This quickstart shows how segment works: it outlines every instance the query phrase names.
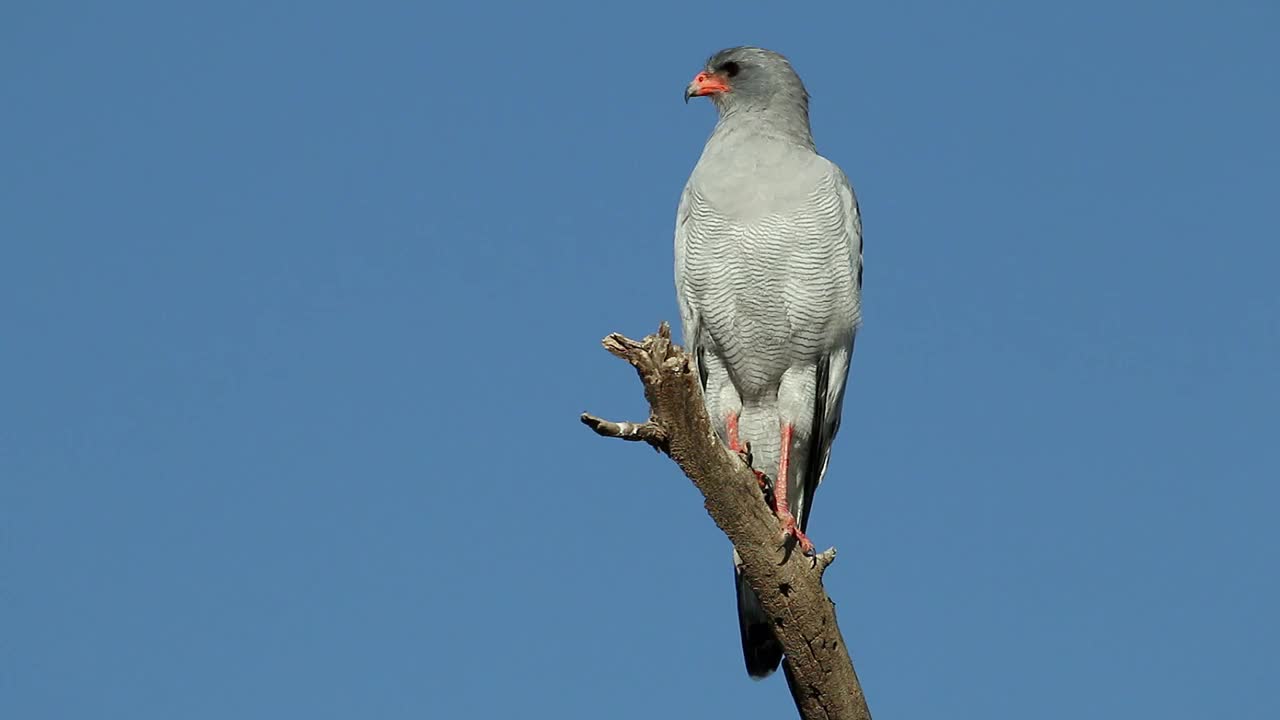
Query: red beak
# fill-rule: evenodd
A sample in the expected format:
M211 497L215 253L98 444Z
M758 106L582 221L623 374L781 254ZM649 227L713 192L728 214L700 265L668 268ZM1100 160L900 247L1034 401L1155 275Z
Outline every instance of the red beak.
M687 103L690 97L712 95L727 92L731 89L723 77L704 71L698 73L685 90L685 102Z

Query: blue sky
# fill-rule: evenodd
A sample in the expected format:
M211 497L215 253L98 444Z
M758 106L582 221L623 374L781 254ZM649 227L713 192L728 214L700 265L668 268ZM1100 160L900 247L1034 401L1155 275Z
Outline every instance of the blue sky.
M597 346L610 330L638 336L675 317L671 232L677 196L714 121L709 103L681 104L680 91L713 50L748 42L788 53L811 89L817 142L854 180L866 220L865 314L841 434L809 528L817 544L841 549L826 579L876 718L1277 718L1280 478L1276 194L1280 171L1280 7L1273 2L865 3L786 9L779 4L348 3L219 2L198 7L127 2L10 4L0 14L3 157L0 180L0 716L18 718L790 717L783 681L749 682L739 656L728 547L673 464L642 447L597 439L577 422L580 411L639 420L646 409L632 372Z

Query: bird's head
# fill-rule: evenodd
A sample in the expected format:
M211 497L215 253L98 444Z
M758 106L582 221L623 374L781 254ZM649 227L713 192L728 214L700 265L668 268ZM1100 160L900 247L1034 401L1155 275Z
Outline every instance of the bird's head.
M779 53L756 47L743 46L722 50L711 57L685 89L685 101L692 97L708 96L723 116L727 110L742 108L765 109L782 109L793 104L807 112L808 94L801 80L787 59Z

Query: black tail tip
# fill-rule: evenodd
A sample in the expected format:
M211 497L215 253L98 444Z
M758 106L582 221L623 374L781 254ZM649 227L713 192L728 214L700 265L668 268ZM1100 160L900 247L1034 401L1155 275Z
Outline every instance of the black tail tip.
M749 675L754 679L763 679L772 674L780 664L783 654L782 647L775 637L770 627L765 624L753 624L743 627L743 649L746 668Z

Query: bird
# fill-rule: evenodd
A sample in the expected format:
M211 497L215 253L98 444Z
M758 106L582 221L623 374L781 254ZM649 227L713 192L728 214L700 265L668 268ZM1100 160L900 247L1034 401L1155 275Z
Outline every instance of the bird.
M861 326L862 232L858 200L842 168L818 153L809 121L809 92L788 59L775 51L742 45L714 53L687 86L683 98L708 97L719 118L679 198L675 234L675 281L684 341L700 377L706 409L722 442L750 459L757 474L772 475L772 502L780 525L779 540L811 554L814 548L806 533L814 493L826 472L832 444L839 427L856 334ZM735 549L734 558L738 613L746 670L753 679L765 678L777 669L783 654L769 619L741 572L741 560Z

